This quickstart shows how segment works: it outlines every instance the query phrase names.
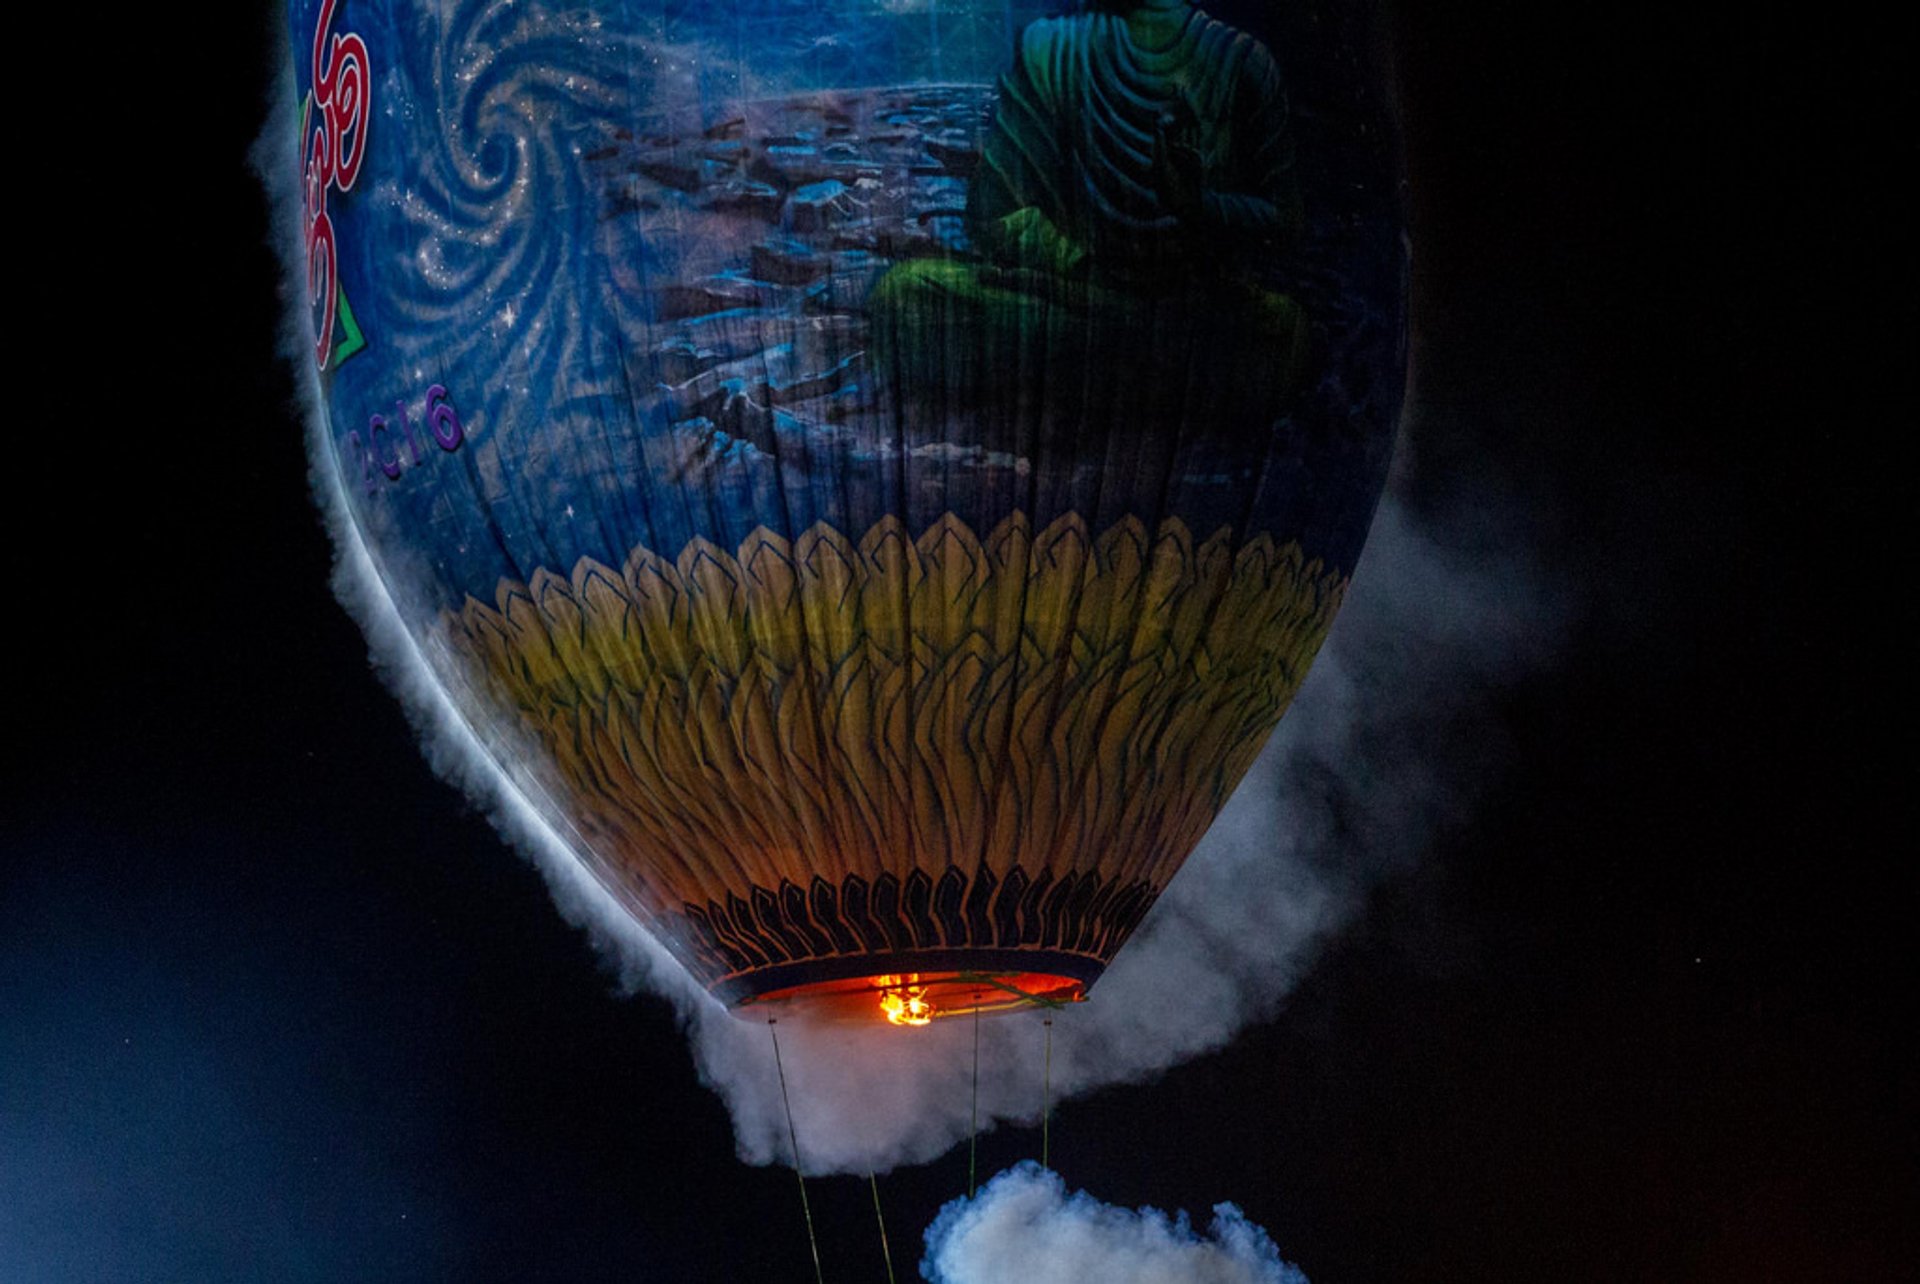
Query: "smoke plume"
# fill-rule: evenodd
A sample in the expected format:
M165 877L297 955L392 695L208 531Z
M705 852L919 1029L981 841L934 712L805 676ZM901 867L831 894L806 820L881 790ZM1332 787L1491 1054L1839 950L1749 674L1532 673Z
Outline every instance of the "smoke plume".
M1272 1238L1231 1203L1218 1204L1204 1236L1195 1232L1184 1211L1171 1217L1154 1208L1128 1210L1103 1204L1081 1190L1068 1193L1059 1175L1027 1162L996 1176L971 1199L958 1199L946 1205L926 1232L927 1253L920 1269L933 1284L991 1284L1016 1279L1033 1284L1078 1284L1091 1279L1107 1284L1306 1284L1306 1276L1282 1259Z
M1561 610L1524 562L1449 545L1447 524L1423 521L1389 489L1332 636L1278 733L1198 849L1086 1003L1055 1016L1052 1083L1055 1099L1149 1077L1227 1043L1249 1024L1272 1016L1322 940L1348 920L1367 885L1418 858L1429 837L1469 807L1495 729L1483 724L1487 692L1530 668L1552 644ZM432 765L485 809L503 835L541 868L564 915L590 932L626 988L666 994L681 1013L700 1072L732 1111L740 1157L752 1163L787 1162L791 1153L768 1029L734 1018L708 997L591 876L558 831L558 811L541 806L537 784L458 714L402 620L393 596L406 568L376 565L351 517L328 437L300 290L297 163L290 63L254 160L273 199L288 302L285 344L308 429L313 489L336 546L335 591L366 632L374 666L403 702ZM865 1172L936 1157L971 1130L973 1028L964 1020L913 1030L813 1026L787 1020L778 1028L796 1114L801 1166L808 1172ZM988 1020L980 1029L980 1123L1038 1121L1042 1046L1037 1016Z

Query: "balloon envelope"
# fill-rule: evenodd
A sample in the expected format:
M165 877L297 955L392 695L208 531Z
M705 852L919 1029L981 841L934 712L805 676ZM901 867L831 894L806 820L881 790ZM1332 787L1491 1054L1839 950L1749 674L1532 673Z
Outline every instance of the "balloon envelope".
M1082 998L1187 856L1279 720L1333 620L1383 481L1404 376L1405 264L1390 113L1365 5L1113 2L1067 9L1008 0L708 0L693 4L294 0L291 23L302 108L303 256L329 460L383 579L450 698L603 884L724 1002L800 1003L912 1024L947 1010Z

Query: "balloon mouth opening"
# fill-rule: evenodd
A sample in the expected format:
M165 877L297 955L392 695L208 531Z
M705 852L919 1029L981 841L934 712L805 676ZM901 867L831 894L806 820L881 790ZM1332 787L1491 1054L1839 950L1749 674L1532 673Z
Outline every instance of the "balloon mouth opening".
M749 1017L791 1014L813 1020L908 1027L924 1026L938 1020L1039 1008L1050 1009L1086 1001L1087 982L1072 977L1042 972L929 971L884 973L801 984L748 997L734 1005L736 1016Z

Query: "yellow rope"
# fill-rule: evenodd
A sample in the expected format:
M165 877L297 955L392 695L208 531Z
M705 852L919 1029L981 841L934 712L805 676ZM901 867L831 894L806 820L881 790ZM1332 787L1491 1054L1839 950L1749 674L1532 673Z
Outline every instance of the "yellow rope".
M884 1219L882 1214L877 1185L877 1179L872 1171L869 1173L876 1218L879 1228L887 1275L888 1284L894 1284L895 1278L891 1260Z
M979 994L974 995L975 1005L973 1009L973 1064L972 1109L970 1127L968 1199L974 1196L976 1184L979 1049L980 1027Z
M776 1021L770 1017L768 1023L776 1059L776 1063L788 1125L793 1157L793 1166L800 1191L800 1195L813 1261L816 1284L823 1284L822 1268L804 1180L801 1170L795 1125L775 1027Z
M1044 1020L1045 1034L1045 1067L1043 1083L1043 1141L1042 1168L1050 1168L1050 1090L1052 1021L1050 1017Z

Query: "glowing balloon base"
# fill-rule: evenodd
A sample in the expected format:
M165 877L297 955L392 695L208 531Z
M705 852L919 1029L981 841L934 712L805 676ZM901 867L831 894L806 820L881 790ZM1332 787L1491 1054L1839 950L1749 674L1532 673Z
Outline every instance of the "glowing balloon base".
M1085 1001L1087 984L1076 978L1040 972L939 971L883 974L795 986L743 1000L734 1010L741 1016L759 1016L763 1010L783 1008L818 1020L859 1023L883 1022L916 1028L944 1018L1014 1011L1037 1007L1052 1008Z

